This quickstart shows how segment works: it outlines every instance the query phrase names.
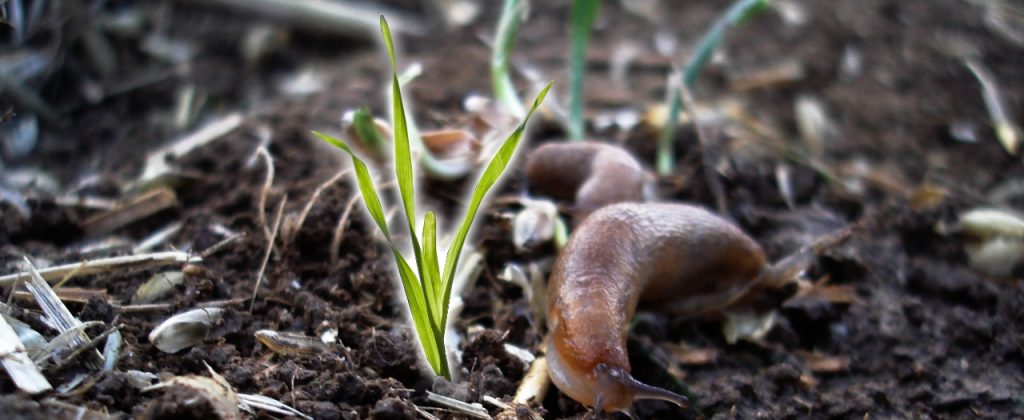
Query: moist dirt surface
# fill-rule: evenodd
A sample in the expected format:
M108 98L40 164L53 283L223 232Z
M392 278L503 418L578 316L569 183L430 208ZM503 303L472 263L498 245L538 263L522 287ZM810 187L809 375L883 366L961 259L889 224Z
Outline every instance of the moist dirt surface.
M45 77L30 86L59 113L59 122L40 122L39 143L25 156L4 155L4 180L36 178L9 188L24 195L28 213L7 199L0 204L0 272L13 273L24 255L50 265L127 253L142 239L175 222L182 226L155 249L202 252L235 233L241 236L193 266L78 276L66 285L105 293L67 306L81 320L120 326L124 346L115 370L102 373L83 360L43 371L51 383L76 386L33 396L19 392L7 375L0 375L0 412L7 418L77 418L81 415L144 418L210 418L216 407L178 388L142 391L127 372L209 376L207 365L240 393L263 394L318 419L387 418L464 418L425 399L427 390L475 403L488 396L510 402L529 365L505 350L507 343L540 354L543 339L526 290L498 277L508 264L537 265L544 276L556 251L549 243L524 252L513 247L510 216L521 208L511 198L530 192L519 158L478 219L470 243L485 256L482 269L463 296L463 308L452 324L460 339L457 382L435 379L421 360L389 254L354 196L349 176L323 188L300 227L294 222L321 184L350 165L340 152L312 138L310 129L339 133L342 113L364 105L385 116L386 62L373 27L365 37L342 37L277 25L256 15L195 2L99 2L100 16L143 15L139 34L107 34L119 63L113 75L98 76L77 42ZM678 320L656 312L640 312L629 334L633 373L640 380L691 396L691 408L644 400L633 405L639 418L1024 418L1024 292L1019 269L1009 278L991 278L968 268L964 237L941 231L967 209L998 205L1021 207L1022 160L1007 153L996 139L979 83L963 62L969 56L986 66L997 81L1009 117L1024 121L1024 42L992 22L992 8L981 1L779 0L774 7L734 30L698 80L693 95L710 116L700 119L713 145L710 160L724 187L727 216L757 239L771 259L778 259L834 229L852 227L850 239L818 256L806 276L843 296L782 290L770 299L777 312L773 328L761 340L726 343L720 321ZM727 1L604 1L591 42L586 83L588 132L592 138L623 145L653 169L657 135L645 114L664 101L667 71L680 63ZM398 1L388 7L425 21L422 34L396 37L400 67L422 63L422 73L404 91L422 129L464 127L474 118L462 105L468 94L490 95L489 54L501 2L486 2L468 25L445 27L437 8ZM246 115L242 127L171 162L186 175L172 185L178 204L108 233L88 232L85 221L100 211L56 199L71 194L119 200L142 169L150 152L235 110ZM535 121L518 157L540 144L565 138L556 111L567 101L568 2L533 2L511 61L521 90L553 78L552 106ZM716 206L698 137L688 124L677 131L675 172L657 178L658 199ZM157 350L147 335L168 316L206 302L235 300L200 344L172 355ZM318 336L336 329L337 342L324 354L275 354L253 336L261 328ZM153 273L184 269L185 281L153 311L124 311L133 294ZM424 181L422 206L439 205L444 230L453 225L469 182ZM552 388L544 399L518 412L550 418L584 418L589 410ZM802 141L795 103L802 97L817 101L829 122L821 143ZM142 50L148 35L189 47L189 59L173 65ZM250 308L268 241L262 220L273 227L276 209L284 199L284 223ZM11 314L52 338L32 300L14 296ZM185 127L171 124L183 91L192 90L202 103ZM245 43L266 27L274 36L259 60L246 59ZM123 89L91 101L86 93L97 79ZM274 158L273 184L264 192L267 165L255 152L262 144ZM313 75L315 89L295 93L302 72ZM6 96L0 114L21 109ZM343 216L341 241L331 247ZM483 403L493 416L502 409ZM251 417L279 416L260 410Z

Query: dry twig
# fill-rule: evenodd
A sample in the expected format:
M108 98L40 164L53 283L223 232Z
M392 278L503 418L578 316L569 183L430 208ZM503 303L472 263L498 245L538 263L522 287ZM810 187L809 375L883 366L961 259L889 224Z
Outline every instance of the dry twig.
M486 409L479 403L469 403L452 398L443 396L429 391L427 391L427 401L447 408L457 413L470 417L488 420L492 419Z
M268 236L267 248L257 275L256 284L254 288L249 310L252 312L260 285L262 281L266 267L273 249L273 245L280 227L282 217L284 208L287 201L287 195L281 201L276 212L274 225L273 229Z
M258 219L266 237L269 238L271 235L270 229L267 223L265 210L266 200L273 183L275 172L274 160L265 146L261 146L257 149L256 153L263 158L266 168L266 175L263 187L261 189L257 205Z
M283 239L285 243L289 243L297 237L298 233L316 202L324 191L345 176L352 172L352 168L348 168L341 171L317 187L307 202L291 230L285 235Z
M89 235L96 235L110 232L170 208L174 207L178 204L176 195L172 189L165 187L161 187L141 194L117 205L114 209L88 218L82 224L83 230Z
M712 145L699 121L696 109L696 104L689 89L687 88L685 83L679 83L678 86L684 106L692 122L693 126L698 138L702 153L702 162L709 188L714 196L718 212L723 215L728 214L728 205L720 174L714 165L713 159L717 157L716 149Z

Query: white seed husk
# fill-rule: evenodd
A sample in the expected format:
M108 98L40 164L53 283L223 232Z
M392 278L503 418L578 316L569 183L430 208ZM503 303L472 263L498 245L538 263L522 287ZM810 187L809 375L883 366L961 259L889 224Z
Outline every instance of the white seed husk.
M965 247L967 254L969 267L983 274L994 277L1011 277L1014 266L1024 261L1024 240L1013 238L996 238L982 243Z
M162 351L168 353L174 353L193 346L203 341L209 332L210 328L222 318L224 309L218 308L200 308L177 314L166 320L152 330L149 336L149 341Z
M976 208L960 215L960 226L963 231L979 239L986 240L999 237L1016 238L1024 238L1024 217L1017 213L1006 210L990 208Z
M179 285L183 284L185 280L184 274L180 271L173 271L154 274L153 276L137 289L131 300L131 304L142 304L151 303L171 293Z
M256 339L276 353L289 355L300 354L312 354L324 352L329 350L329 346L323 343L320 338L307 336L302 334L275 331L266 329L254 332Z

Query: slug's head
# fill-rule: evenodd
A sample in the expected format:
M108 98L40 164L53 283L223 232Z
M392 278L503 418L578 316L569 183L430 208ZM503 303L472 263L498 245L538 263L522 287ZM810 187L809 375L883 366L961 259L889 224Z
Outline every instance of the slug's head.
M605 411L610 412L625 411L629 409L633 401L640 399L660 399L685 407L688 403L687 398L669 391L642 383L632 377L627 368L605 363L599 363L590 371L575 369L572 363L565 363L564 356L558 352L556 346L551 346L549 339L548 366L552 382L563 392L582 404L593 407L597 412Z

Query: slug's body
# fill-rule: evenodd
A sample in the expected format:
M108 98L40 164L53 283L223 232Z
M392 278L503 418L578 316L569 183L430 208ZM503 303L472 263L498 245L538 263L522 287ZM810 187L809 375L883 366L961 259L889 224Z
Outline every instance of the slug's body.
M528 159L526 171L532 186L544 194L563 200L574 200L574 209L573 214L576 220L581 220L594 211L608 205L621 202L641 202L651 195L646 175L641 166L626 150L616 146L595 142L580 142L576 143L546 143L531 153Z
M632 378L626 350L627 328L640 300L658 309L680 316L694 317L726 308L743 296L763 278L774 276L759 245L731 223L703 209L688 205L660 203L623 203L604 207L587 217L574 231L558 258L548 285L547 313L549 336L547 340L550 376L560 390L583 404L605 411L625 411L636 398L654 398L683 403L686 398L640 383Z

